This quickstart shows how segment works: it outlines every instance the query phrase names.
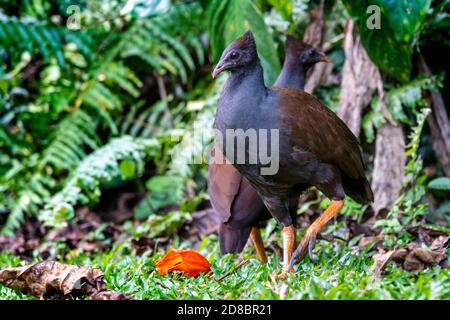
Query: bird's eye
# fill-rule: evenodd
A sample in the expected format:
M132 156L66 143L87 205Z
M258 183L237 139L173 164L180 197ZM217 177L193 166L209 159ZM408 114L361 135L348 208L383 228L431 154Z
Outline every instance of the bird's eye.
M235 60L239 58L239 53L235 51L230 54L230 58L233 60Z

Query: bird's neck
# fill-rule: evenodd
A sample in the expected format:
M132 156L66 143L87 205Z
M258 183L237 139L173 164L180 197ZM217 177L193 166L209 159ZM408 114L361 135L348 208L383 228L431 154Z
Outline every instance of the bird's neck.
M224 93L227 95L235 95L240 92L253 95L265 95L267 89L264 83L263 71L259 61L256 61L255 63L246 67L240 70L232 72L227 81L224 88Z
M224 87L221 95L220 102L216 115L215 127L224 133L227 128L248 128L254 119L250 115L263 105L264 100L267 98L268 90L264 84L264 80L262 67L259 62L254 65L248 66L244 69L238 70L234 70L230 75Z
M307 69L305 66L294 59L286 58L281 72L274 85L274 86L278 86L294 88L303 90L305 86L306 77Z

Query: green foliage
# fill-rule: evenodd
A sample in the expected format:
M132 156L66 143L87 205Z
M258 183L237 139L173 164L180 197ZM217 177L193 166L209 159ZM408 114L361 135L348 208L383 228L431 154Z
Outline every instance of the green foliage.
M429 182L428 187L428 188L436 190L439 190L450 191L450 178L446 177L439 177L441 178L437 178Z
M148 139L169 126L173 114L165 112L173 95L153 106L134 102L141 97L142 79L142 61L146 63L144 70L163 75L170 74L174 82L177 76L187 83L197 63L203 63L205 58L204 46L200 40L202 25L198 23L202 8L196 3L169 5L164 12L156 7L161 1L155 1L143 11L139 3L129 6L126 12L122 12L122 4L109 4L101 9L95 1L81 7L82 30L70 30L62 24L67 7L52 8L53 4L42 6L36 3L36 10L20 11L26 16L13 18L6 16L0 17L0 41L7 44L5 51L7 61L15 67L11 70L6 70L6 65L0 58L0 120L3 125L0 130L0 145L3 151L0 160L0 190L5 190L7 194L1 206L10 212L3 232L11 234L20 224L27 214L42 215L42 207L51 208L44 211L44 216L50 212L61 219L70 218L74 204L95 202L100 195L100 186L119 172L122 180L139 176L143 164L127 158L120 150L118 142L112 138L119 135L125 139L130 135L140 139ZM28 69L33 70L33 64L42 65L42 72L33 74L33 86L22 81L21 74ZM112 173L109 166L101 166L101 159L114 162L109 153L117 152L117 165ZM95 174L79 169L89 165L86 161L95 161L97 165ZM78 184L90 177L94 184L81 188ZM64 198L59 204L54 202L53 193ZM105 141L110 141L114 146L99 148ZM104 19L114 11L121 11L119 15ZM50 11L62 14L50 19ZM121 117L126 107L133 111ZM109 152L95 153L97 149ZM112 11L104 10L107 6Z
M208 9L209 34L211 38L211 47L214 59L217 62L222 52L228 44L244 34L246 31L251 30L254 34L266 81L269 85L273 84L280 70L280 65L275 43L266 26L261 12L252 0L230 1L214 0L208 5Z
M135 218L143 218L155 213L162 208L172 205L178 205L181 211L192 212L197 206L201 200L201 197L192 198L192 195L187 197L187 186L196 187L194 178L199 175L204 179L205 173L205 164L207 163L211 145L213 141L214 132L212 126L214 120L215 108L218 102L220 84L216 85L211 88L204 100L197 100L188 102L183 108L186 112L195 114L189 126L177 128L158 135L158 139L163 145L170 144L168 152L170 161L167 168L164 168L165 173L151 178L147 181L146 185L147 189L150 194L141 201L135 213ZM177 143L173 144L173 141L178 139Z
M52 131L49 136L50 142L47 147L42 151L42 159L38 165L38 169L42 170L45 166L50 165L60 170L70 170L78 165L86 156L82 146L88 146L92 149L96 149L98 137L96 131L96 120L80 108L74 112L70 113L59 122Z
M71 43L77 45L79 50L87 57L93 52L90 48L92 44L92 39L88 33L71 31L67 28L29 18L21 20L0 15L0 42L11 56L14 61L20 60L20 54L25 51L34 56L39 53L47 63L54 59L57 61L60 67L64 67L66 63L65 52L65 45Z
M205 55L204 48L200 41L199 36L202 29L201 20L199 16L201 10L195 2L191 4L180 4L176 6L171 6L168 12L149 20L143 20L136 23L131 27L128 33L129 37L121 53L121 58L138 57L150 66L155 71L162 74L169 73L175 76L180 76L184 83L188 77L188 72L194 70L195 64L190 52L190 48L194 49L196 53L198 61L202 64Z
M405 168L405 178L403 182L404 191L396 201L393 207L388 214L387 218L379 220L375 223L374 228L379 227L383 227L382 233L388 235L385 238L385 244L391 247L397 245L406 245L410 239L410 235L404 230L409 226L414 226L418 223L417 219L422 216L428 213L428 206L422 201L426 191L425 181L426 177L422 172L422 160L418 152L420 141L420 137L426 118L431 111L430 109L423 109L417 116L417 124L413 127L409 137L410 141L406 147L405 157L409 159Z
M170 205L177 205L182 203L185 189L184 184L184 180L179 176L166 174L168 175L154 176L147 181L146 186L150 194L146 198L142 200L135 212L135 218L141 219L156 213L160 209Z
M294 1L290 0L283 0L279 1L275 0L269 0L268 2L279 12L284 19L288 21L292 21L292 17L294 6Z
M450 47L450 0L444 0L442 1L434 1L433 3L434 7L426 22L423 32L424 37L422 37L421 41L426 44L433 46L434 45Z
M136 237L148 236L152 238L161 237L171 237L175 235L183 224L189 222L191 219L190 213L181 211L172 211L167 213L159 215L154 214L149 217L144 223L140 225L138 229L133 232L133 236Z
M409 80L412 68L411 57L412 52L413 38L421 28L430 5L430 0L411 1L405 0L392 1L388 0L363 1L357 0L343 0L349 13L357 22L358 29L362 43L371 59L378 67L398 80L404 83ZM370 29L367 24L368 19L373 13L367 13L369 5L376 5L380 8L381 14L380 29Z
M113 139L106 145L98 149L82 161L62 190L53 196L48 202L45 209L40 216L45 225L56 227L63 225L73 216L74 206L78 204L85 204L96 203L99 199L101 192L99 188L113 182L117 179L130 179L138 176L143 173L144 159L150 154L155 154L159 149L159 144L154 140L142 140L126 136L122 137ZM131 177L123 171L123 161L127 161L133 164L135 168Z
M394 121L399 121L406 124L411 125L412 122L407 115L405 108L409 114L417 114L420 110L416 107L422 107L426 105L426 101L422 96L422 90L436 90L441 80L437 77L426 78L422 77L418 77L405 85L394 88L388 91L385 96L385 103ZM371 103L371 110L365 114L362 121L362 125L366 138L368 142L373 142L375 138L375 131L383 125L387 121L382 111L378 98L374 98Z

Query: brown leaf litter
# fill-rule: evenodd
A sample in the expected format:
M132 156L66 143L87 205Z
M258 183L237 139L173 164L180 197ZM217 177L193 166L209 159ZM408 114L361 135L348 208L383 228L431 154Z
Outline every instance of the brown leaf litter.
M410 272L416 272L432 266L440 265L443 268L449 268L449 261L446 253L446 249L449 245L450 239L450 235L441 235L433 240L429 249L423 247L417 243L412 243L404 248L386 251L380 250L381 252L373 256L374 262L375 260L374 269L375 277L379 277L382 273L383 270L389 261L394 261L404 269Z
M41 245L43 235L45 234L45 229L37 220L33 219L28 219L16 232L14 237L0 235L0 251L7 251L11 252L14 256L18 256L24 259L30 260L33 256L33 251L38 250Z
M56 261L45 261L22 267L11 268L0 270L0 284L13 289L17 289L27 295L31 295L43 299L63 299L71 297L77 297L81 298L87 296L94 300L127 300L131 299L128 295L114 291L108 290L104 281L104 273L99 269L92 269L64 264Z

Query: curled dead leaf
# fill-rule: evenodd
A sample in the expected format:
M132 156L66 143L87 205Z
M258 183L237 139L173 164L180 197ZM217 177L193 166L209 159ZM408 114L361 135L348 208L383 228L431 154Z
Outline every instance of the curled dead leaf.
M440 252L430 250L416 247L417 248L411 248L408 253L404 260L403 266L405 270L412 272L419 271L429 266L437 265L446 258L445 254Z
M433 241L431 245L431 249L437 251L443 251L450 246L450 235L441 235L436 238Z
M0 270L0 283L10 288L17 289L27 295L32 295L44 299L62 299L71 296L76 297L89 296L93 299L98 300L127 300L131 298L123 294L107 290L106 285L103 280L103 272L98 269L91 269L75 266L65 264L54 261L44 261L27 266Z
M442 236L445 237L449 237L448 233L441 231L431 229L420 226L415 226L417 227L411 227L407 229L408 232L414 235L422 242L428 245L429 245L433 242L435 238Z
M373 258L375 262L374 267L374 275L376 279L379 278L384 268L391 259L394 253L395 253L394 249L389 251L380 253L374 255Z
M362 237L358 243L358 247L360 248L364 248L369 245L372 244L373 244L373 248L380 249L382 245L383 240L383 236L384 235L380 234L376 236L370 236Z
M172 249L161 259L156 262L156 269L160 275L164 275L169 272L173 272L177 271L187 275L191 277L194 277L204 272L207 273L211 271L210 264L207 259L197 252L192 250L180 250Z
M448 240L444 238L435 243L435 248L439 248L439 250L428 249L416 246L418 244L411 244L404 248L382 252L373 256L375 262L374 267L374 274L376 278L380 276L382 271L389 261L392 260L398 263L401 267L410 272L415 272L431 266L439 265L444 268L448 260L443 247Z

